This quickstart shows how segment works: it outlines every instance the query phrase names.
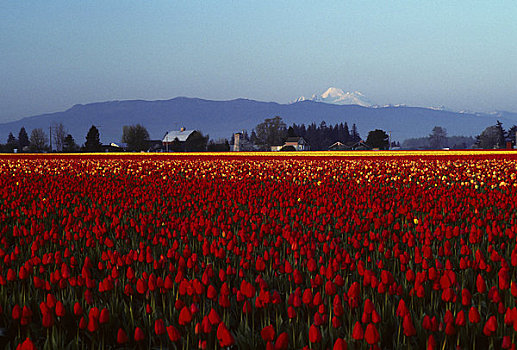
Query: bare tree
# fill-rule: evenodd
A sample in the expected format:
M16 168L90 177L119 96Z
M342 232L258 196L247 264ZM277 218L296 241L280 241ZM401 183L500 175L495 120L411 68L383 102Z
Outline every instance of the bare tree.
M63 147L65 138L67 137L67 133L63 124L61 122L59 123L54 123L52 126L52 136L54 143L55 149L59 152L63 151Z
M48 138L44 131L40 128L37 128L32 130L30 138L30 146L33 151L41 151L46 149L47 148L47 144Z

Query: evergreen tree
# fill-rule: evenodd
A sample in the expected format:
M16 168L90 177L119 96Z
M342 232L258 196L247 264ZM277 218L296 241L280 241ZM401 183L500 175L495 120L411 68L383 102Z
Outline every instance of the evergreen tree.
M432 149L440 149L447 146L447 133L446 129L439 126L435 126L432 131L432 132L429 136L429 144Z
M64 138L63 142L63 146L62 148L63 152L76 152L78 149L79 148L71 134L69 134Z
M20 151L24 151L24 149L30 145L30 143L28 135L24 127L22 127L19 132L18 137L18 146Z
M343 139L342 142L346 144L351 143L351 138L349 128L347 122L345 122L344 125L343 135Z
M18 147L18 143L17 140L12 133L11 131L8 136L6 147L7 151L9 152L13 152L14 149Z
M93 125L92 125L87 134L86 138L86 142L84 146L85 151L88 152L100 152L102 149L102 145L100 142L100 135L98 129Z
M355 143L359 142L361 139L361 138L357 130L357 128L355 122L352 126L351 137L352 142Z
M367 138L366 142L370 147L385 150L389 148L389 135L384 131L379 129L375 129L377 130L370 131Z

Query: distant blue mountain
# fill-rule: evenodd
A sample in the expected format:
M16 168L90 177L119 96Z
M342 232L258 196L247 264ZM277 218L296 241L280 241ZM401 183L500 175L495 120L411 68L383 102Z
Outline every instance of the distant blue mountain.
M255 126L266 118L281 116L287 124L310 124L325 121L327 125L347 122L350 128L355 123L361 136L366 139L368 131L376 129L391 131L393 140L400 141L410 138L428 136L435 125L445 127L449 136L456 135L474 136L480 134L487 126L494 125L499 119L505 128L517 123L517 113L501 112L494 114L470 114L416 107L398 106L380 107L374 108L355 105L336 105L306 100L290 104L282 104L242 99L226 101L216 101L193 98L178 97L168 100L147 101L139 100L115 101L76 105L66 111L29 117L16 121L0 124L0 142L5 143L10 131L16 136L23 125L29 134L33 128L43 128L47 134L53 122L62 122L67 130L81 146L85 141L85 137L91 125L98 126L102 143L120 142L124 125L142 124L147 128L152 139L161 139L167 131L183 128L199 130L213 139L228 138L235 132L245 130L251 131Z

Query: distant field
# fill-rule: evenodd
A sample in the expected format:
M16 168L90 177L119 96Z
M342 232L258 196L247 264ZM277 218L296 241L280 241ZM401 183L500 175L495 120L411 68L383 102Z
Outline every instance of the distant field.
M165 157L169 156L173 157L190 156L221 156L226 157L230 156L247 157L384 157L395 156L399 157L416 156L468 156L475 155L479 156L492 155L517 155L517 150L495 149L497 150L434 150L420 151L408 150L386 151L308 151L286 152L192 152L164 153L160 152L154 153L143 152L137 153L124 152L90 153L54 153L50 154L44 153L19 153L15 154L11 153L0 153L3 156L21 156L52 157L61 156L66 157L83 156L144 156L144 155Z

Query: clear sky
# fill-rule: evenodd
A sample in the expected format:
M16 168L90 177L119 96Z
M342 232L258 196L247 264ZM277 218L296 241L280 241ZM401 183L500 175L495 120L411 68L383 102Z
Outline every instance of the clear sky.
M376 104L399 103L416 106L445 106L454 110L466 109L476 111L508 110L517 112L517 1L373 1L197 1L133 0L117 1L95 0L81 1L59 0L0 0L0 123L36 114L65 110L75 104L119 99L166 99L183 96L222 100L240 98L286 103L302 95L308 96L332 86L348 91L359 90Z

